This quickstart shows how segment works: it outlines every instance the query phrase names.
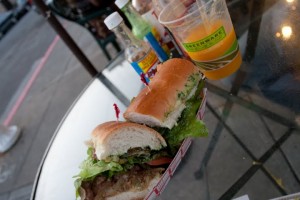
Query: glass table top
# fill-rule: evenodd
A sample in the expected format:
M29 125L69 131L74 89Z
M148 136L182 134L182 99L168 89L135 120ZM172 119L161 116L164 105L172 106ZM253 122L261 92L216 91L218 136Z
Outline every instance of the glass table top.
M299 50L300 44L299 32L300 28L300 2L296 0L233 0L227 2L231 16L237 35L243 58L242 66L236 73L227 78L217 81L206 80L206 86L208 90L206 110L204 120L209 130L209 137L194 139L190 149L163 193L157 199L231 199L246 195L251 199L269 199L299 192L300 188L300 58ZM142 87L139 78L121 54L96 78L90 83L74 103L58 128L41 165L41 169L37 176L36 184L32 195L32 199L75 199L75 194L72 176L79 172L78 166L85 157L86 149L83 142L89 138L91 130L98 124L115 118L112 104L117 103L121 110L125 110L131 98L135 96Z

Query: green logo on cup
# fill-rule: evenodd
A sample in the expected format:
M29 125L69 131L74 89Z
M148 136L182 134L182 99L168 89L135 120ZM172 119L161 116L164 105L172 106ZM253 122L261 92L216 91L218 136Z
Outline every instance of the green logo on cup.
M222 40L226 37L226 33L224 28L222 25L220 28L215 31L215 32L208 36L202 39L195 42L187 43L183 43L183 45L186 51L191 52L196 52L209 48L213 46Z

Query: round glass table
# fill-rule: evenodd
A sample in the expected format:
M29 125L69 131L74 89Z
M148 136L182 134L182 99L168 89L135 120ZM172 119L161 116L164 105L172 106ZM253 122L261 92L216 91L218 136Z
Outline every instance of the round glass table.
M270 199L292 194L300 192L300 57L299 53L300 39L298 32L300 28L300 2L296 0L233 0L227 2L233 23L236 31L243 57L242 67L234 75L218 81L207 81L206 86L208 90L207 103L204 120L209 130L209 137L194 139L190 148L165 190L157 199L231 199L243 196L243 199ZM100 74L90 82L66 114L53 137L43 159L38 172L32 194L32 199L42 200L65 199L75 199L74 179L72 177L78 173L80 163L85 159L87 148L83 142L90 138L90 133L97 124L110 120L116 120L112 104L116 102L123 112L132 98L139 92L142 87L139 77L125 60L122 53Z

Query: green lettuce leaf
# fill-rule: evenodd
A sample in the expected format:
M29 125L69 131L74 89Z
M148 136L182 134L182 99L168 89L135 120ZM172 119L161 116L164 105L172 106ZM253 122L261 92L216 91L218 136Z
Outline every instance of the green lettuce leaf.
M76 197L80 196L79 195L79 189L81 185L82 181L88 180L92 180L93 179L99 174L106 172L109 177L113 176L115 174L124 170L124 166L127 168L129 167L125 165L123 166L122 165L116 162L106 162L102 160L98 160L93 158L93 154L94 152L93 148L90 147L87 152L88 156L88 158L81 163L80 168L81 170L79 174L73 177L73 178L77 178L74 183L74 185L76 189Z
M92 178L101 173L107 171L118 172L123 170L123 167L118 163L114 162L110 162L108 163L102 160L95 162L91 162L88 160L86 160L81 168L82 169L78 176L84 179L88 179Z

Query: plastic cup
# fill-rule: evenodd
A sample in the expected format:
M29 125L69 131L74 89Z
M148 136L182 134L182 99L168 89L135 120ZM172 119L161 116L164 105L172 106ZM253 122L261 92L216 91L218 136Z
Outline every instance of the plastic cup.
M210 0L206 2L199 0L195 1L191 0L174 0L166 6L159 15L159 22L167 27L171 31L182 48L196 65L197 65L206 77L213 80L217 80L228 76L235 72L240 67L242 60L238 43L227 7L225 0Z

